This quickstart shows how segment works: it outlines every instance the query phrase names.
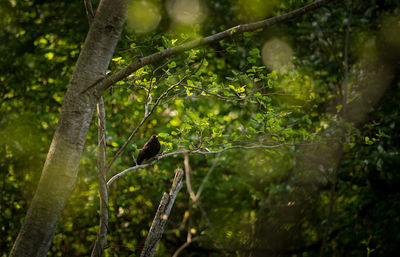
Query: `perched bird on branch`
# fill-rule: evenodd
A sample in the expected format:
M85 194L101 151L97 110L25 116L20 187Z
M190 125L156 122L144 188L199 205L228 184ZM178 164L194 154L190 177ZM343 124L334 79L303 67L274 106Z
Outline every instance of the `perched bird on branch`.
M158 135L152 135L151 137L145 144L139 153L139 154L136 161L139 166L145 159L149 159L157 155L160 150L160 143L158 140Z

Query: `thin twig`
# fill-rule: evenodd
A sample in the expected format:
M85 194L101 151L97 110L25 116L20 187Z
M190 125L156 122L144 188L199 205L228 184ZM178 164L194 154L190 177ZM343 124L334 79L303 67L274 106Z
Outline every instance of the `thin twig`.
M154 69L152 73L152 76L150 77L150 81L148 89L146 89L147 92L145 104L145 116L147 116L149 112L149 106L151 105L152 101L151 91L153 87L153 78L155 78L155 73L160 69L169 63L170 62L168 59L168 61ZM167 70L164 74L165 74L169 71ZM162 77L159 79L162 80Z
M189 209L188 213L184 213L182 221L178 228L170 230L172 231L170 232L174 232L183 230L189 217L190 217L192 201L191 202L191 198L189 198ZM198 192L196 194L196 198L197 200L200 196L200 190L202 186L204 186L205 181L207 180L206 177L210 174L210 170L215 166L216 162L215 161L212 167L209 171L206 176L203 180ZM186 172L186 167L185 170ZM186 176L187 178L187 173ZM219 154L218 155L219 157Z
M198 237L193 237L190 241L186 241L183 245L179 247L173 255L172 257L177 257L180 253L183 250L191 244L189 243L191 243L200 239L200 236L196 236Z
M202 215L211 229L213 227L209 218L204 208L203 208L199 198L201 193L199 191L195 194L192 188L191 183L190 177L191 169L189 161L189 156L187 151L185 151L184 154L184 162L186 178L187 189L190 196L189 206L188 217L189 222L188 223L187 235L187 239L184 245L181 246L177 251L175 256L186 247L191 243L192 239L191 229L192 225L192 216L191 218L192 210L192 206L193 204L197 205L200 210ZM215 241L220 245L222 245L219 240L218 237ZM204 184L207 179L206 176L203 180L202 184ZM207 175L211 173L209 171Z
M214 170L217 165L219 159L220 153L218 153L215 160L214 161L211 167L204 178L203 179L196 194L196 199L199 199L203 190L203 189L205 185L208 180L208 179Z
M184 153L185 178L186 180L187 190L190 196L188 207L188 212L187 217L188 221L187 228L187 235L186 242L177 249L173 255L173 257L177 257L182 250L188 246L189 246L192 241L192 205L197 202L195 195L192 189L190 177L191 170L189 162L189 158L188 153L186 150ZM186 213L185 216L186 218Z
M108 220L109 216L108 209L108 189L106 181L106 170L105 166L106 152L106 133L105 112L103 98L101 97L97 105L98 125L98 178L100 197L100 221L98 233L94 246L92 250L91 257L101 257L103 253L105 244L108 227Z
M191 186L191 181L190 176L191 170L189 162L188 152L186 151L183 153L184 157L185 174L187 189L190 197L193 202L196 202L196 197Z
M147 93L145 103L145 112L144 116L147 116L148 114L150 104L151 106L152 99L151 92L153 83L153 79L155 75L155 73L159 68L164 66L165 64L164 65L160 65L160 66L153 70L151 77L150 76L149 87L146 89ZM167 61L166 63L168 63Z

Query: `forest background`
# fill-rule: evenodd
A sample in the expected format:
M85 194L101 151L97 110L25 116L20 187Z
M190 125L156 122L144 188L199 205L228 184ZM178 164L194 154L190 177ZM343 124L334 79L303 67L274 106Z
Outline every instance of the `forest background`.
M168 191L178 166L185 170L184 187L178 195L155 256L350 256L398 256L400 240L400 136L397 130L400 124L399 58L400 54L400 3L395 0L347 0L330 2L296 17L249 32L231 30L225 38L175 54L142 67L110 86L104 94L106 161L111 164L106 180L134 165L139 150L152 134L158 134L162 147L160 157L117 178L108 188L108 205L109 217L104 256L139 256L163 192ZM0 256L8 256L15 242L36 191L59 118L66 91L89 29L88 16L82 1L9 0L0 2L0 84L0 230ZM284 14L312 3L304 0L279 1L193 0L182 1L136 0L126 6L126 22L106 73L112 74L145 56L229 29L239 24L245 24ZM87 256L92 252L99 228L98 143L97 115L93 114L73 190L62 212L47 256ZM92 1L95 13L100 1Z

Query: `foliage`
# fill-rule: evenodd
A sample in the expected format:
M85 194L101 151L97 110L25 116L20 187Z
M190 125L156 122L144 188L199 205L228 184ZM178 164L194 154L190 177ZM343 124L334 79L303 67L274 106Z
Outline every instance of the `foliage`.
M350 18L347 4L333 4L292 21L259 31L235 35L218 43L190 50L159 63L141 68L124 80L117 83L104 96L107 119L107 160L111 160L149 110L154 107L154 111L123 154L112 166L109 177L131 166L140 149L152 134L159 133L163 153L173 152L181 149L215 151L234 146L263 146L272 148L232 149L217 155L190 154L192 185L197 192L207 172L213 170L204 187L200 200L205 213L195 204L190 213L191 233L200 239L191 243L180 255L185 256L318 256L326 227L332 183L336 189L334 214L328 232L326 254L360 256L370 254L381 256L393 256L398 252L400 200L398 192L399 143L397 130L399 107L398 44L398 20L399 4L395 1L370 2L352 0ZM2 53L1 73L0 126L1 209L0 216L2 257L9 252L34 192L57 121L65 90L88 27L82 4L63 1L6 1L0 4ZM129 173L115 181L110 188L110 219L105 256L139 256L162 193L168 190L175 168L183 165L183 156L175 155L158 161L153 167ZM110 73L121 69L139 57L226 29L239 23L248 22L247 18L259 1L248 1L249 7L241 13L235 0L212 0L198 7L208 18L194 22L186 17L174 17L166 2L156 1L135 3L141 8L151 6L149 13L160 13L159 19L149 19L151 26L137 29L128 22L110 65ZM93 125L87 138L76 187L65 209L48 256L73 256L88 255L96 237L99 207L96 168L97 128ZM376 105L366 105L361 120L346 119L343 110L344 51L346 26L350 19L351 26L348 110L352 114L358 101L368 90L366 80L372 74L382 74L366 65L364 60L373 60L386 71L387 91L374 96ZM182 223L189 214L189 194L182 190L172 211L165 235L157 251L157 256L171 256L186 240L188 223ZM253 15L258 19L280 14L305 5L308 1L271 1L269 12ZM156 101L168 88L170 92L155 106ZM338 173L337 184L332 178Z

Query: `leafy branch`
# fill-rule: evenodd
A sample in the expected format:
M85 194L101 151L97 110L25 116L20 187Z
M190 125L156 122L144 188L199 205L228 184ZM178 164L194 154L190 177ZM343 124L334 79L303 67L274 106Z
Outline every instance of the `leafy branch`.
M108 164L106 170L108 171L112 165L120 155L121 155L128 145L133 139L136 134L146 121L153 113L155 109L160 103L161 100L167 96L168 96L169 92L179 85L188 77L197 72L200 68L202 64L201 62L196 70L189 73L184 76L176 83L171 86L161 94L161 96L157 98L157 99L150 111L146 111L147 113L136 128L133 130L131 134L123 145L117 152L113 157L111 161ZM149 99L150 97L146 98ZM150 87L149 90L150 92ZM147 107L147 102L146 105Z
M99 97L109 88L115 83L122 80L140 68L150 64L154 63L171 56L200 46L210 44L222 40L222 39L231 37L235 34L254 31L258 29L270 26L280 22L283 22L299 16L325 5L334 0L319 0L303 7L287 13L267 19L252 23L238 25L216 34L196 40L174 47L163 50L141 58L119 71L113 74L105 76L105 77L87 88L84 92L92 90L94 95Z

